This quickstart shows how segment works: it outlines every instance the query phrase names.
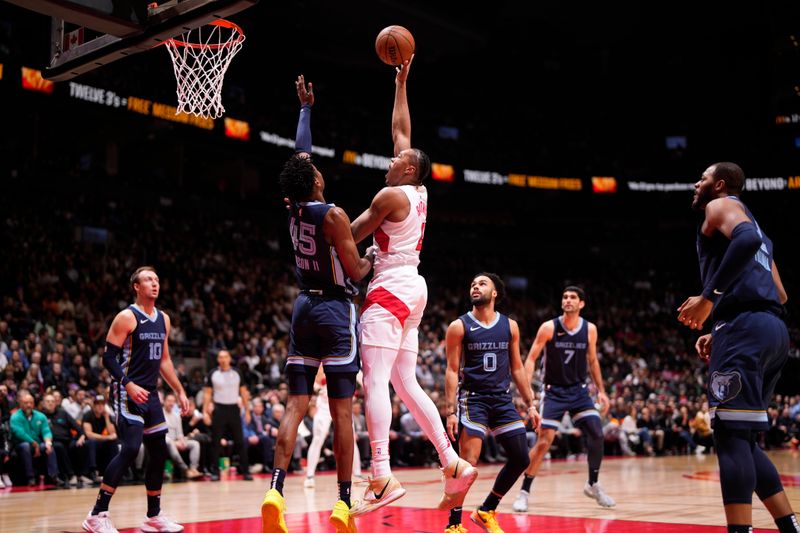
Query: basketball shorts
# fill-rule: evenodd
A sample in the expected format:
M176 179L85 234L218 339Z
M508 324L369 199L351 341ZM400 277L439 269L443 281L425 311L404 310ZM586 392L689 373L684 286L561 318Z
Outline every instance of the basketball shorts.
M588 392L586 384L579 383L569 386L545 385L540 407L542 416L541 427L548 429L558 429L565 413L569 412L574 424L577 425L581 419L590 416L601 418Z
M157 391L151 391L146 402L142 404L138 404L128 397L126 389L116 382L115 387L116 392L114 402L114 406L117 417L117 426L123 421L129 424L144 426L143 432L145 435L163 432L167 432L168 428L166 422L162 406Z
M470 436L483 437L490 433L496 437L505 437L517 434L523 434L527 431L519 414L515 408L510 393L506 392L494 393L480 393L464 390L459 390L459 424Z
M721 422L730 429L769 430L767 408L789 353L789 338L785 322L771 312L743 312L731 320L718 320L713 324L708 386L708 395L712 425Z
M427 300L427 286L424 278L417 273L416 267L410 266L391 268L375 276L370 283L362 308L359 327L361 344L394 349L398 350L402 349L416 352L418 348L418 327L421 321Z
M357 373L360 368L356 331L358 321L355 307L350 299L342 299L300 293L294 303L288 355L286 366L287 372L292 371L293 367L310 367L315 375L320 364L324 365L326 374L331 373Z

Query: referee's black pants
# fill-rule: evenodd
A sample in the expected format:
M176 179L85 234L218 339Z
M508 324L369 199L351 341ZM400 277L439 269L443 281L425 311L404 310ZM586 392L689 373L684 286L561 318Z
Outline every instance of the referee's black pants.
M245 475L249 474L249 469L247 449L242 430L242 421L238 404L224 404L214 403L214 409L212 415L212 441L210 463L214 472L219 472L220 439L224 436L228 436L232 438L234 442L234 449L239 451L239 462L238 473Z

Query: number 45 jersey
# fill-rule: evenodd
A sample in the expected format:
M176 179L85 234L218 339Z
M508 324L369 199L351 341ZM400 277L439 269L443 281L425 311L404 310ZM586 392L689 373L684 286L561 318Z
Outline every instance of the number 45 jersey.
M357 291L351 280L347 277L334 247L326 241L323 230L325 216L335 205L313 201L296 203L292 206L289 218L289 227L295 258L296 275L300 289L306 291L319 291L327 297L349 297L355 295Z
M504 315L498 312L493 323L487 326L478 321L470 311L459 317L464 326L463 357L464 365L462 371L461 388L470 392L485 393L495 393L508 392L510 384L509 346L511 339L511 333L509 319Z

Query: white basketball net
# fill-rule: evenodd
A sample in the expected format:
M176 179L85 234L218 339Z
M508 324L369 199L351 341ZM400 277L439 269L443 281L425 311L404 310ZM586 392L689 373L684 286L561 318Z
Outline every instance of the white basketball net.
M181 112L205 118L218 118L226 111L221 100L221 93L224 77L232 59L242 47L245 35L237 25L225 20L219 20L184 33L180 39L171 39L164 42L172 60L177 83L178 106L176 114Z

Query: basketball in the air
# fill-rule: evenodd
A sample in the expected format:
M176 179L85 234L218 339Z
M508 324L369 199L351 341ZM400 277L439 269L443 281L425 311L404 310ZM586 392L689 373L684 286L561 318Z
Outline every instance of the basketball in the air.
M384 63L395 66L402 65L405 61L410 59L415 50L415 42L413 36L406 28L396 25L385 27L378 35L375 44L376 51L379 57Z

